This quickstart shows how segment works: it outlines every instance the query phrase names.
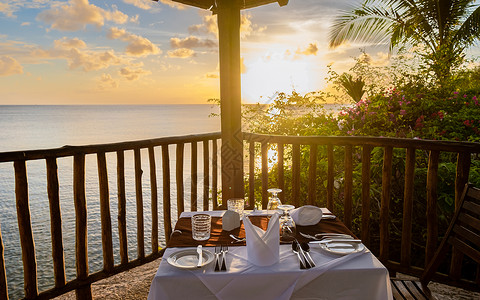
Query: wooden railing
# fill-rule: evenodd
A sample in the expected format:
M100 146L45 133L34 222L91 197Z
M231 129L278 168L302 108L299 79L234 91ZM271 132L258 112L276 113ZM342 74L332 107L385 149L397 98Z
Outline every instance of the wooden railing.
M13 163L15 178L15 194L24 273L24 290L26 299L48 299L76 289L77 299L91 299L91 283L153 260L163 255L158 245L167 241L172 231L172 222L185 210L197 211L226 208L219 202L218 169L218 145L220 133L206 134L90 146L67 146L56 149L0 153L0 163ZM480 144L473 143L361 137L313 137L279 136L244 133L246 152L244 179L248 187L245 194L250 210L257 202L265 209L268 201L267 187L282 188L281 201L299 206L309 204L326 207L336 214L348 227L352 229L392 272L401 272L412 275L419 275L423 268L411 263L416 253L412 255L412 216L417 200L414 192L416 156L419 152L428 154L428 170L426 174L426 218L425 261L431 257L443 232L439 232L437 209L437 177L441 154L452 153L457 156L456 174L453 179L457 198L468 179L472 156L476 160L480 151ZM31 160L44 160L46 165L47 189L50 214L51 241L55 287L38 291L36 254L30 212L27 166ZM68 282L65 273L65 254L62 236L62 216L60 204L57 158L71 157L73 161L73 201L75 209L75 251L76 277ZM89 273L87 239L87 213L85 183L86 179L85 158L96 155L98 177L103 263L103 270ZM128 258L126 212L134 208L126 205L125 153L133 150L135 198L137 255L135 259ZM396 173L394 161L397 149L403 149L404 177L402 207L401 238L397 244L392 244L392 188L392 174ZM110 193L106 157L108 153L115 155L117 171L118 231L120 263L115 265L113 255ZM151 254L145 254L145 246L142 173L142 150L147 152L150 183L151 227ZM382 149L382 164L380 168L381 187L379 193L377 227L373 227L372 215L374 204L372 200L372 172L378 167L372 165L372 156ZM0 232L0 299L8 299L3 240ZM184 185L185 146L189 148L190 172L191 176L190 199L186 199ZM170 146L175 148L175 160L176 202L171 199ZM460 257L453 255L450 275L459 279L461 272ZM159 218L163 214L164 240L159 240ZM203 178L203 194L197 195L199 173ZM164 194L160 213L157 192L160 188ZM201 147L202 170L198 170L199 142ZM157 167L156 150L161 151L161 168ZM437 281L451 282L445 275L437 274ZM401 249L399 257L392 256L391 248ZM157 183L157 172L162 174L161 187ZM462 281L466 287L473 288L470 281ZM326 162L319 168L318 161ZM255 196L260 187L260 196ZM342 165L341 173L336 169ZM355 174L361 174L358 181ZM202 205L196 199L202 199ZM172 211L178 214L172 217Z
M261 193L261 206L266 209L268 198L267 187L277 186L289 194L281 193L281 201L298 206L309 204L327 208L341 217L342 221L360 237L369 248L377 249L374 253L387 267L392 273L399 272L419 276L424 268L412 265L412 260L419 253L412 254L412 228L414 203L418 201L414 196L416 152L428 153L428 167L425 190L426 196L426 237L424 246L425 250L425 263L431 259L444 232L439 233L437 208L439 156L443 153L456 154L456 174L451 180L455 187L455 203L457 203L465 185L468 181L472 156L478 160L480 149L480 143L437 141L376 137L347 137L281 136L244 133L244 139L247 143L249 156L248 187L247 197L251 199L255 197L255 178L260 177ZM400 242L392 245L391 228L392 178L394 149L403 149L404 172L403 209L401 227L401 237ZM372 211L371 194L372 168L372 152L376 147L384 150L380 177L381 185L379 207L378 232L374 232L379 239L373 242L371 217ZM450 284L455 280L455 284L472 289L478 289L479 275L476 283L460 279L462 270L461 257L453 254L449 277L437 273L436 280ZM325 182L318 182L317 163L321 158L328 163L322 171L326 173ZM334 182L341 178L343 189L340 196L334 196ZM361 174L358 186L354 186L353 179L354 168ZM401 249L399 259L392 257L388 251L393 248ZM334 174L335 166L340 163L343 167L342 173ZM337 153L343 154L343 162L333 159ZM325 194L320 194L318 190L322 185L326 185ZM276 169L275 178L268 177L272 169ZM354 215L354 205L360 208L358 215ZM359 190L358 197L354 199L353 194L354 189ZM292 176L286 181L285 168ZM304 182L300 181L302 171L305 175ZM358 226L353 226L352 222L356 217ZM286 157L292 160L288 163L285 162ZM260 162L255 161L255 157L260 157ZM301 193L302 186L308 188ZM290 151L288 156L284 154L286 150ZM319 157L321 148L323 157ZM361 162L354 165L354 161ZM270 163L276 161L274 165Z
M15 195L24 274L24 299L45 299L52 298L76 289L77 299L92 299L91 283L148 262L161 256L163 252L159 248L159 232L157 182L157 171L162 172L163 201L160 205L163 209L163 224L165 243L169 239L172 229L171 178L169 145L176 147L175 172L177 195L176 199L177 217L185 209L184 188L184 149L187 144L190 150L191 196L189 206L192 211L201 210L218 209L217 199L218 179L218 149L217 142L220 138L220 133L194 135L119 143L85 146L67 146L57 149L10 152L0 153L0 163L13 162L15 177ZM50 207L51 237L54 277L55 283L53 288L39 292L38 288L36 251L32 229L29 200L29 187L27 177L27 163L33 160L46 160L48 202ZM70 281L66 280L64 248L62 234L62 218L59 193L59 179L57 169L57 158L73 157L73 193L75 212L75 248L76 278ZM89 274L87 239L86 173L85 160L88 155L96 155L97 161L102 244L103 262L103 270ZM128 257L127 228L126 211L134 208L126 206L125 151L134 151L134 173L136 205L136 224L137 256L134 260ZM114 263L110 198L106 153L115 153L117 159L118 229L120 262L117 266ZM142 173L142 149L148 151L151 203L151 254L145 255L145 248ZM0 299L8 299L8 293L3 242L0 231ZM198 208L198 174L203 174L203 206ZM157 170L155 148L161 148L162 166L161 171ZM199 149L203 154L203 170L198 170ZM15 199L2 199L2 201L12 201ZM203 145L198 149L198 142Z

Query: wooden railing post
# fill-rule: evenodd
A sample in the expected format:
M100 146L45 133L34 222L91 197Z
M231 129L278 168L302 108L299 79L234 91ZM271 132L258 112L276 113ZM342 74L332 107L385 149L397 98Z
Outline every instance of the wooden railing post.
M141 153L139 148L135 148L134 151L135 178L136 196L136 201L137 223L137 254L138 258L142 259L145 257L144 240L144 228L143 201L142 178L143 172L141 164Z
M197 142L192 142L191 145L191 211L197 211L197 204L198 200L197 199L198 195L197 191L198 183L197 166L198 162L197 153Z
M203 165L204 169L203 188L203 210L208 212L209 208L210 183L209 178L210 180L209 167L210 162L209 155L209 141L204 139L203 144Z
M169 144L165 145L162 145L162 160L163 192L163 208L164 224L165 236L167 243L169 240L172 232L171 217L171 209L170 186L170 171L169 148L168 150Z
M64 286L66 282L64 252L62 234L62 219L60 206L59 189L57 162L55 157L50 157L46 159L47 179L47 191L49 200L51 227L52 252L54 271L55 287L59 288Z
M105 152L98 152L97 157L99 184L100 208L101 222L102 242L104 270L108 273L112 272L114 264L113 252L111 219L110 208L109 191L106 158Z
M222 201L222 204L223 205L219 206L218 201L218 149L217 140L213 138L212 143L212 195L213 209L216 210L220 208L223 209L227 209L226 201Z
M327 194L326 205L327 209L334 213L334 204L333 200L334 184L334 151L333 146L334 145L330 144L327 147L327 161L328 165L327 176Z
M266 142L262 142L261 145L261 169L262 178L261 176L262 192L262 208L265 209L267 208L268 200L269 195L267 190L269 189L268 180L268 143Z
M392 165L393 148L389 146L384 148L383 166L382 173L382 193L381 198L380 221L380 261L387 261L389 253L389 219L391 191Z
M183 178L184 166L183 168L184 162L184 144L179 142L176 146L176 176L177 198L177 217L180 218L180 214L185 210L184 207L184 185Z
M76 218L76 263L77 279L81 281L88 279L89 268L88 265L87 230L87 211L85 191L85 154L76 154L74 157L74 163L73 180L74 202ZM92 299L91 284L88 283L76 290L76 299L81 300L85 299L87 300Z
M351 229L352 225L353 196L353 148L350 144L345 147L345 154L344 187L344 223L347 227L347 228Z
M402 229L401 252L401 265L404 267L410 267L412 233L413 200L415 167L415 156L416 152L415 148L407 148L406 153L405 172L404 195L403 214Z
M283 191L277 196L279 197L281 202L285 204L285 195L286 193L285 188L284 167L284 145L283 143L279 143L277 144L278 150L278 187Z
M119 240L120 252L121 264L123 265L128 263L128 249L127 236L126 213L126 203L125 180L125 168L124 151L117 151L117 182L118 204L118 220Z
M292 196L293 204L296 208L300 206L300 144L293 144L292 149Z
M426 254L425 259L425 266L432 259L435 251L437 247L438 235L437 203L437 187L438 179L437 179L439 159L439 151L430 151L429 157L427 179L427 208L426 212L427 228Z
M36 297L38 293L37 286L37 269L35 253L35 248L31 223L30 211L28 195L28 187L26 165L26 161L14 161L15 177L15 189L16 199L17 215L22 253L22 257L24 269L24 282L25 298L28 299Z
M308 204L311 205L315 205L316 203L316 178L317 172L316 174L317 160L317 146L318 145L314 144L310 146L309 164L308 189Z
M1 231L1 225L0 227L0 277L0 299L4 299L7 300L9 299L8 292L8 288L7 281L5 264L4 253L4 246Z
M157 183L156 170L155 155L155 151L153 147L148 147L149 158L150 174L151 196L151 206L152 224L151 241L152 253L157 253L158 251L159 240L158 239L158 204Z
M371 154L372 148L368 145L364 145L362 153L362 219L361 238L363 243L368 247L370 246L370 230L369 226L370 222L370 186Z
M256 208L255 195L255 144L252 140L249 144L249 180L248 178L249 186L249 193L247 209L254 209Z

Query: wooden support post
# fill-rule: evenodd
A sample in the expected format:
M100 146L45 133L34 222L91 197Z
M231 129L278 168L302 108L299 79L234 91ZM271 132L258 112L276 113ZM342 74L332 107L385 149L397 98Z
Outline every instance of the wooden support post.
M97 155L97 161L98 167L100 204L101 226L104 270L108 273L113 272L114 263L111 220L110 207L109 195L108 176L106 160L106 156L105 152L98 152Z
M73 184L74 200L76 219L76 263L77 279L81 281L87 279L89 271L88 263L87 228L87 211L85 185L85 154L76 154L74 158ZM91 284L86 284L86 285L76 290L76 300L87 299L92 299Z
M390 211L391 191L392 166L393 156L393 148L390 146L386 146L384 150L383 164L382 175L382 192L381 199L380 222L380 260L384 262L388 260L390 240L389 242L389 215Z
M26 161L14 161L15 177L15 190L16 198L17 216L22 252L22 256L24 271L24 282L25 298L30 299L34 298L38 295L37 282L37 268L33 235L31 223L28 193L28 187L26 165Z
M427 207L426 211L427 229L427 239L426 248L425 265L427 265L433 257L438 243L438 229L437 206L437 201L438 197L437 195L438 177L439 155L439 151L430 151L429 158L427 176Z
M4 246L2 237L1 232L1 225L0 228L0 299L4 299L7 300L9 299L8 294L8 290L6 272L4 254Z
M243 170L243 138L241 124L241 75L240 52L240 1L224 0L216 1L218 8L219 47L220 75L221 122L222 139L221 154L222 178L222 199L225 201L231 198L244 198Z
M117 153L117 182L118 204L118 222L119 238L120 252L121 264L123 265L128 263L128 247L127 236L126 213L126 202L125 179L125 168L124 151L119 150Z
M155 151L153 147L148 148L149 157L150 173L151 195L151 204L152 226L152 233L151 231L152 240L151 238L152 253L158 253L158 242L159 244L158 235L158 204L157 183L156 170L155 155Z
M64 286L66 282L64 252L62 236L62 221L60 205L57 161L55 157L50 157L46 159L47 177L47 189L49 201L51 226L52 253L54 270L55 286L59 288Z
M135 180L136 194L136 200L137 222L137 257L142 260L145 256L144 241L144 230L143 199L142 182L142 178L143 172L141 164L141 153L140 148L136 148L134 151Z
M405 267L410 267L411 254L412 234L412 226L414 195L414 185L415 163L415 148L407 148L406 153L405 174L405 178L404 197L402 231L401 254L401 265Z
M362 153L362 214L361 237L362 241L368 248L370 245L370 231L369 227L370 221L370 185L371 159L371 155L372 147L368 145L364 145Z

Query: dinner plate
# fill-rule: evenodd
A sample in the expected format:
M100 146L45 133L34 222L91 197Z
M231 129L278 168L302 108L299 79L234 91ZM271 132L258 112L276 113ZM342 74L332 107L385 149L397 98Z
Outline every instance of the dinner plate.
M365 247L362 243L354 242L350 242L347 240L344 241L318 244L321 249L329 253L340 255L344 255L358 252L363 251Z
M197 269L198 257L197 249L195 248L193 249L186 249L177 251L173 253L167 258L167 262L171 265L179 268L186 269ZM213 261L214 257L214 254L208 250L203 249L202 253L203 261L201 268L206 265Z

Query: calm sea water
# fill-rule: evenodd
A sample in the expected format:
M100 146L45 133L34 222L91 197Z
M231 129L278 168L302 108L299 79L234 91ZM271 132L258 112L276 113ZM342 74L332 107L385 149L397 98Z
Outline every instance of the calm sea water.
M218 112L218 108L207 105L157 105L155 106L0 106L0 152L52 148L68 145L82 145L129 141L161 137L220 131L220 118L209 118L209 113ZM45 160L27 162L29 190L29 198L37 261L37 271L40 290L53 287L53 266L51 255L50 219L46 183L46 173ZM16 214L13 163L0 163L0 222L5 254L9 294L12 300L23 296L23 272ZM73 162L71 158L59 158L58 165L63 236L67 281L75 278L75 216L72 187L73 175ZM102 269L102 255L100 217L96 155L86 156L86 195L87 199L89 272L93 273ZM126 155L127 233L130 259L136 259L136 213L133 156L133 152L127 150ZM120 262L118 249L116 171L116 155L107 154L115 264ZM147 153L142 151L143 187L144 185L145 249L147 256L150 252L151 216ZM189 161L189 146L185 146L185 198L190 198ZM171 197L175 200L175 175L171 174ZM174 151L170 151L172 171L175 163ZM157 168L161 165L161 154L156 152ZM157 181L162 182L161 172L157 172ZM158 191L160 202L163 196L161 186ZM159 222L163 222L162 210L160 206ZM203 159L198 159L200 171ZM199 187L203 178L199 173Z

